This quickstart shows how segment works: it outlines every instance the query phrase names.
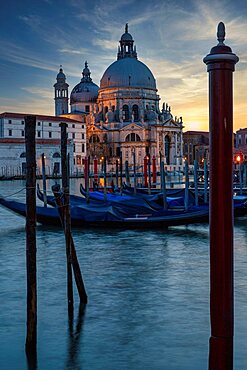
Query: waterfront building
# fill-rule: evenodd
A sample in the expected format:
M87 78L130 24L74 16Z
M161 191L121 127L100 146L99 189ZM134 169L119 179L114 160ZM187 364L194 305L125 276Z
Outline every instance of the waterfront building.
M194 160L196 160L198 164L202 166L205 159L206 159L207 163L209 162L209 132L199 131L188 131L183 133L183 147L184 159L187 159L189 165L193 165L194 164Z
M60 162L60 153L61 129L59 126L61 122L66 122L68 126L67 130L68 134L68 150L70 154L70 167L71 173L78 173L82 172L83 163L86 153L86 130L85 125L80 121L64 117L49 116L41 115L36 115L36 145L37 167L37 172L41 174L41 156L43 152L46 158L46 173L50 175L61 173ZM25 170L25 144L24 117L29 114L17 113L5 113L0 114L0 174L8 176L15 175L21 175Z
M236 130L235 139L234 158L234 164L247 163L247 128Z
M145 156L158 158L162 154L166 165L180 166L183 162L183 123L182 118L173 117L170 107L163 102L161 111L159 105L160 97L159 97L155 79L151 71L145 64L138 60L136 48L132 35L128 31L128 25L126 24L125 31L119 42L117 58L106 70L101 78L99 88L92 80L90 70L86 61L82 74L82 79L72 90L70 97L70 113L68 113L68 86L62 66L57 77L57 82L54 86L55 100L55 114L79 119L86 124L87 154L94 158L106 157L109 164L114 164L122 153L123 162L127 159L129 163L133 163L133 153L135 153L137 167L142 165Z

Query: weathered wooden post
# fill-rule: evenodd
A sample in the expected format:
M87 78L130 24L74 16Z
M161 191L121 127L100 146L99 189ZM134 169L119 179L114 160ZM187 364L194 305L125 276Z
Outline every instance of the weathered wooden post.
M94 164L94 180L97 184L98 180L98 161L96 157L95 157L93 162Z
M122 169L123 165L122 160L122 152L120 152L120 192L122 196L123 182L123 176Z
M194 188L195 194L194 192L195 200L195 206L198 206L198 178L197 173L198 169L197 162L198 161L194 160Z
M80 301L83 305L87 303L87 296L82 276L79 263L77 257L76 251L71 231L70 234L70 243L71 257L71 261L74 273L75 280L78 291L80 297ZM62 226L65 233L65 225L64 223L65 219L64 212L64 208L61 197L60 184L52 185L52 189L58 209L58 211L60 218Z
M184 206L186 211L188 210L189 202L189 175L188 160L185 160L185 168L184 166L185 170L185 191Z
M34 357L36 356L37 342L37 294L36 261L36 147L35 140L36 120L36 116L25 116L25 136L26 158L26 260L27 282L27 328L25 349L28 356Z
M103 161L104 177L104 200L106 203L107 197L107 177L106 179L107 173L106 175L107 167L106 162L106 158L105 156Z
M160 164L160 170L161 184L161 188L163 196L163 205L164 209L167 209L167 202L166 185L165 176L164 165L164 161L161 161Z
M243 166L243 186L245 192L246 190L246 163L244 163Z
M152 161L152 165L153 181L153 185L154 189L156 187L157 177L156 161L156 157L154 156L153 155Z
M233 147L233 96L232 79L235 66L239 59L232 51L231 48L224 44L225 36L225 26L221 21L218 26L217 38L219 42L217 46L213 47L208 55L203 60L207 67L209 74L209 115L210 137L210 195L209 199L210 203L209 217L210 221L210 301L211 335L209 345L209 370L233 370L233 336L234 328L233 305L234 296L233 285L233 209L232 204L233 182L232 169Z
M43 187L44 203L44 207L47 207L47 195L46 182L45 165L45 156L43 152L42 155L42 175Z
M146 155L144 158L144 167L143 171L144 175L144 187L146 188L148 187L147 174L147 162L148 160Z
M128 160L126 160L125 163L125 176L127 185L130 186L130 182L129 171L129 167Z
M136 196L136 158L135 149L133 152L133 159L134 175L134 193Z
M242 173L243 175L242 167L243 169L242 164L243 163L239 163L239 194L242 195L243 185L243 180Z
M85 183L86 197L88 203L89 200L89 179L88 172L89 174L88 167L88 157L85 157L84 160L84 179Z
M116 160L116 184L117 192L119 189L119 162L120 161Z
M68 308L70 313L73 309L73 285L72 278L71 255L70 240L71 230L71 226L70 209L69 202L70 204L69 185L69 181L67 161L67 123L60 123L61 131L61 156L62 178L62 183L64 198L64 218L65 232L66 246L67 268L67 286Z
M204 165L204 203L208 203L208 169L207 164L206 155L204 155L204 163L203 161Z
M150 155L148 158L148 193L151 194L151 164Z

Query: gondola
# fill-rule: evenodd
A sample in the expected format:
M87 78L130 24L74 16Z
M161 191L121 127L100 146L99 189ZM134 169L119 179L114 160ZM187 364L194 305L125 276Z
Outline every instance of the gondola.
M194 207L188 211L182 210L165 210L151 214L152 213L128 213L121 211L118 207L110 206L93 208L90 205L90 209L76 205L71 207L71 222L72 226L80 227L84 228L89 226L106 228L107 227L113 228L117 227L124 228L146 228L165 227L198 223L204 222L208 221L208 207ZM44 207L36 206L36 219L38 223L45 225L60 225L60 221L57 208L53 207ZM26 204L14 200L10 201L0 197L0 204L6 208L21 216L26 216Z

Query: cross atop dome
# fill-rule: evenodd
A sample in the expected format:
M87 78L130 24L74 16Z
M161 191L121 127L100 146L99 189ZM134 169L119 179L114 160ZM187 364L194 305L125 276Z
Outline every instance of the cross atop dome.
M137 59L136 47L134 45L134 41L131 34L128 31L128 23L126 23L125 28L125 32L121 37L120 41L120 45L118 48L117 60L118 59L129 58L133 58Z
M91 76L90 78L91 73L88 67L88 63L89 62L85 61L85 68L83 69L82 76L83 76L81 80L83 82L90 82L92 81Z

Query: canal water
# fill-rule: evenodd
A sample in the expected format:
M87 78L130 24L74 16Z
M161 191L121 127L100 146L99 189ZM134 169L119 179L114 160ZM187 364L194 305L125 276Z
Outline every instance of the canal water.
M208 224L197 225L174 227L167 230L113 230L73 229L73 236L89 299L84 315L78 315L78 298L75 290L75 309L73 325L68 321L66 295L66 268L64 235L61 228L37 226L38 304L38 370L117 370L139 369L146 370L207 370L208 352L208 341L210 333L209 310L209 249ZM26 328L26 282L25 259L25 220L0 207L0 369L5 370L28 370L24 351ZM243 218L235 222L235 350L234 354L236 370L246 370L247 363L247 218ZM23 189L26 182L18 181L0 182L0 194L6 196ZM71 192L78 193L80 180L71 180ZM12 198L25 200L25 191L21 191Z

